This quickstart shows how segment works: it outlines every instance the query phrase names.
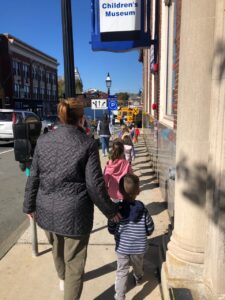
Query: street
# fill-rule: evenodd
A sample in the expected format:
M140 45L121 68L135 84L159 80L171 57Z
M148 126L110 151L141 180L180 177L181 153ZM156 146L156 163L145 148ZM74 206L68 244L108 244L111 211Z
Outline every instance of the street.
M23 200L24 188L26 180L25 174L19 169L19 165L14 159L13 144L0 143L0 259L4 256L14 243L17 241L18 237L27 226L26 218L22 211L22 204Z

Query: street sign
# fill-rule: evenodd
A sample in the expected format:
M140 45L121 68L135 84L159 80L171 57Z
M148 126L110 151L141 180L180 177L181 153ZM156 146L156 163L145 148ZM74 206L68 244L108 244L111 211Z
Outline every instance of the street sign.
M140 110L136 107L134 108L133 109L133 113L134 115L138 115L139 111Z
M109 97L108 100L108 110L118 110L118 101L116 100L111 100Z
M91 102L91 108L94 110L106 110L108 109L107 104L107 99L92 99Z
M118 96L116 95L109 95L108 97L108 101L109 99L112 100L118 100Z

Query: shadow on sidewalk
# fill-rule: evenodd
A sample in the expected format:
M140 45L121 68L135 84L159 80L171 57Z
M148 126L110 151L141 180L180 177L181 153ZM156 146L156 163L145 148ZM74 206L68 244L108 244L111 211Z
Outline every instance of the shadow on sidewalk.
M49 252L53 251L52 250L52 246L51 248L49 248L45 250L38 253L38 257L48 253Z
M113 272L117 271L116 270L116 261L115 261L113 262L112 262L97 269L90 271L86 273L85 273L84 277L84 281L86 281L94 279L98 277L103 276L108 273Z
M147 169L147 167L150 168L152 167L149 165L150 166L146 166L146 163L150 163L149 164L151 163L151 160L149 159L145 161L142 161L136 162L135 161L134 166L140 165L144 165ZM143 168L141 166L138 167Z
M107 225L100 227L95 229L91 231L91 235L92 234L99 231L104 229L107 228Z
M151 190L159 187L159 183L155 182L156 183L150 183L140 187L140 190L141 192L147 190Z
M160 214L162 212L167 209L167 202L153 202L147 205L146 206L151 216Z

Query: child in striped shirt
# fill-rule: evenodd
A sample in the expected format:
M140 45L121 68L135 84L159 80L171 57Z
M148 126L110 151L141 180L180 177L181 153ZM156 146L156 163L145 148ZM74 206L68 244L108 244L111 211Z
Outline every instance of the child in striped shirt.
M114 234L116 243L117 265L115 288L116 293L114 299L119 300L124 300L127 289L128 276L130 265L133 267L133 274L136 284L140 284L143 276L143 267L144 257L147 247L147 237L154 231L154 224L152 219L143 203L141 201L135 200L139 192L139 178L133 174L126 174L120 181L120 191L124 198L123 202L118 204L120 207L120 211L122 218L119 223L115 223L109 219L108 224L108 229L111 234Z

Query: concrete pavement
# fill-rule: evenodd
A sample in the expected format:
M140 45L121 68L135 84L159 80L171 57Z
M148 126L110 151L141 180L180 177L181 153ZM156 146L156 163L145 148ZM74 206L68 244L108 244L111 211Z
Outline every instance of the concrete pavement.
M18 241L14 246L0 262L0 300L63 300L63 293L59 291L58 284L59 282L54 267L51 252L51 247L48 243L42 230L38 227L39 257L32 258L30 229L26 230ZM128 288L127 299L140 300L146 299L151 300L162 300L161 296L158 272L160 264L159 246L161 243L162 237L167 231L169 220L165 201L164 203L153 173L150 164L143 139L141 137L136 149L136 157L134 165L134 172L141 177L141 193L138 198L144 202L153 218L155 223L155 230L153 234L149 239L149 249L146 255L145 262L145 274L142 286L134 287L131 280ZM114 239L108 232L106 226L108 222L96 207L95 212L94 225L89 244L87 262L85 272L85 276L84 287L81 300L100 300L113 299L116 264L116 256L114 250ZM101 158L103 167L106 162L107 158Z

